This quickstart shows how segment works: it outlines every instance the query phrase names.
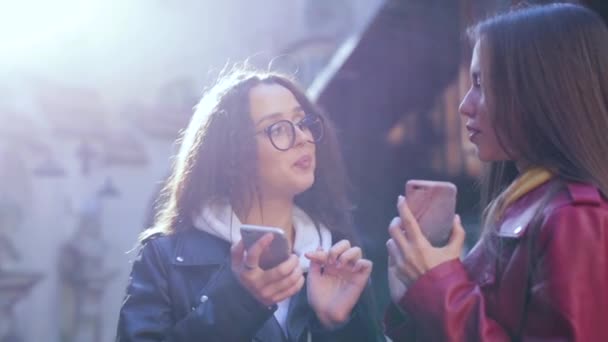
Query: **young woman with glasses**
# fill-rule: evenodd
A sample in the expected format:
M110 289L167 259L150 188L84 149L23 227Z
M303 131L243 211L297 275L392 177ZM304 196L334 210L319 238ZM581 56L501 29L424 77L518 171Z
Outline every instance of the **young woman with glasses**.
M355 246L343 167L334 131L329 121L290 79L277 74L235 69L225 75L203 96L183 136L172 174L165 190L168 200L158 215L155 226L143 233L139 254L134 264L118 324L118 341L372 341L384 339L374 319L368 284L373 263L363 257L361 249ZM291 257L274 268L262 269L259 265L260 256L269 246L272 236L264 236L247 250L241 241L240 224L249 224L278 227L283 230L291 248Z

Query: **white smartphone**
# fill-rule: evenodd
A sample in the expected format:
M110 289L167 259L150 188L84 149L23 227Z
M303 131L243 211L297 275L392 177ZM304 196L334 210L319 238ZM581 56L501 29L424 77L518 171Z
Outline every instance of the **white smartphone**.
M415 217L423 233L432 245L437 247L444 246L448 241L451 234L455 212L457 192L457 188L453 183L436 181L422 180L411 180L406 183L405 191L407 204Z
M254 243L267 233L271 233L273 235L273 239L269 247L265 250L261 256L259 266L263 269L269 269L274 267L286 260L289 256L289 244L282 229L274 227L251 225L242 224L240 228L242 238L245 248L249 249Z

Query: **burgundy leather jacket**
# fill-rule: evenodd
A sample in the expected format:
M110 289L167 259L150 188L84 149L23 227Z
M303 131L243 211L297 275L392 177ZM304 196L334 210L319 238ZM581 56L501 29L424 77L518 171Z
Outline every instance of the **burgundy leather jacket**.
M608 202L594 186L578 183L569 183L547 203L540 200L552 184L560 180L552 180L533 190L508 207L502 220L498 225L498 235L503 247L500 258L489 255L488 249L480 242L462 262L456 259L442 264L430 270L416 281L397 305L391 303L385 315L385 327L387 335L396 341L608 341ZM541 223L531 224L531 218L540 207L543 212Z

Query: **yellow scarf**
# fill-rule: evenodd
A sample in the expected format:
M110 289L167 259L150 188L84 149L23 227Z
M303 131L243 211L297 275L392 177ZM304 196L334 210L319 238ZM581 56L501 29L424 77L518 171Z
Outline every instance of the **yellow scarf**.
M544 168L537 167L526 170L511 183L502 193L497 199L495 205L496 207L494 211L496 220L500 219L505 210L512 204L526 194L551 179L553 175L550 171Z

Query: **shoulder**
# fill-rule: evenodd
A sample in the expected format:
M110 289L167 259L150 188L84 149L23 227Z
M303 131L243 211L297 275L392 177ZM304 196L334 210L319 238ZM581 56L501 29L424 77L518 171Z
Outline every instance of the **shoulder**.
M597 187L591 184L578 182L567 181L563 181L564 186L549 202L544 209L544 215L546 220L576 216L582 215L585 216L593 215L598 216L604 216L608 215L608 200L600 191Z
M573 182L560 179L554 179L529 192L507 209L503 220L499 228L499 235L507 237L522 237L537 218L541 218L544 225L548 223L554 223L555 219L564 215L585 217L591 215L605 215L608 209L608 202L595 186L590 184Z
M177 231L170 232L154 231L149 234L141 241L141 245L145 246L149 244L170 246L184 240L193 240L199 243L208 244L228 244L230 243L215 236L191 226Z
M590 184L573 182L565 182L564 190L558 193L544 209L544 216L542 234L546 239L565 239L564 243L574 243L577 241L585 240L603 243L607 241L600 241L602 236L608 236L608 199L602 195L598 188Z
M141 252L143 255L152 253L161 259L168 260L172 263L183 264L194 264L221 263L225 258L229 256L230 248L230 243L201 230L193 227L170 233L165 233L159 232L150 235L141 242Z
M608 200L601 193L597 187L588 183L575 182L571 181L562 181L564 185L564 190L554 197L550 203L549 208L555 210L567 206L574 206L578 207L585 206L597 207L599 209L604 209L608 208Z

